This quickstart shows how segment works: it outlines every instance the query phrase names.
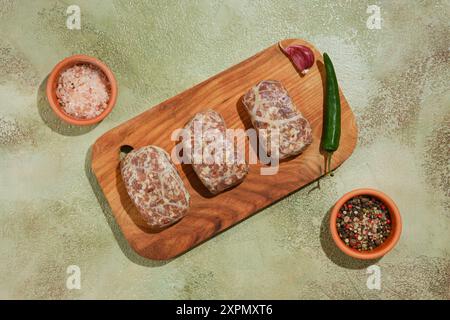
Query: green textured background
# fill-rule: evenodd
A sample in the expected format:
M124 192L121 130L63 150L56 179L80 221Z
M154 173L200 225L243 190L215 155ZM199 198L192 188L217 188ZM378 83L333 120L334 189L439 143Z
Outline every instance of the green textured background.
M347 298L417 298L450 299L450 67L449 1L243 1L16 1L0 0L0 298ZM333 58L341 86L356 115L360 132L358 147L332 178L323 178L321 191L307 187L180 257L166 263L145 260L132 252L118 230L87 166L90 146L103 133L135 115L254 54L282 38L306 38ZM328 210L343 193L358 187L374 187L385 191L397 202L404 220L403 234L396 248L377 263L382 273L382 290L367 290L366 264L343 257L330 242L326 227ZM97 127L80 129L64 125L54 117L47 104L43 90L47 74L60 59L75 53L93 55L105 61L115 73L119 83L119 100L111 115ZM82 27L80 31L67 29L65 11L71 3L81 6ZM66 290L66 267L73 263L81 268L82 290ZM369 30L366 26L368 4L380 5L382 20L382 30Z

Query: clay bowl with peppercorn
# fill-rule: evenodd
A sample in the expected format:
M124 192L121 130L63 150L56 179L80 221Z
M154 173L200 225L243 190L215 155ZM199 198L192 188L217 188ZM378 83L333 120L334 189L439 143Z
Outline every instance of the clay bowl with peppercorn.
M73 125L83 126L96 124L102 120L110 113L114 106L117 98L117 82L111 70L102 62L96 58L84 55L75 55L64 59L55 66L51 72L47 80L46 93L49 104L57 116L64 121Z
M330 229L332 237L338 248L347 255L357 259L368 260L380 258L389 252L395 246L399 239L402 228L402 223L399 211L392 199L382 192L372 189L358 189L347 193L337 201L331 212L330 219Z

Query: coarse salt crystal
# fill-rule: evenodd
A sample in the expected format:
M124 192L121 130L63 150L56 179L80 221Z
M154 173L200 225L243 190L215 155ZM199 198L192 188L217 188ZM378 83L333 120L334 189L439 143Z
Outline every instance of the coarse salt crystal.
M91 119L96 117L102 113L106 108L110 97L108 80L102 71L92 65L86 64L81 64L69 68L62 72L58 80L56 95L63 110L66 114L79 119Z

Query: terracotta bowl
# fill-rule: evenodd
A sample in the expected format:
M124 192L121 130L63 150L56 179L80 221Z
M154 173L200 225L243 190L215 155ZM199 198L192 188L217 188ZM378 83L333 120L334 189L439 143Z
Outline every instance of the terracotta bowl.
M399 211L392 199L382 192L372 189L357 189L347 193L337 201L331 212L330 219L330 229L332 237L338 248L347 255L354 258L365 260L377 259L380 258L389 252L395 246L399 239L402 228L402 223ZM390 214L392 228L391 233L384 243L372 250L361 252L346 245L344 241L339 236L336 225L337 214L342 206L350 199L362 195L367 195L376 198L384 203Z
M47 80L46 93L48 101L55 114L64 121L71 124L81 126L92 125L101 121L110 113L114 106L117 98L117 82L111 70L102 62L96 58L84 55L76 55L66 58L57 64L51 72ZM109 82L110 88L110 96L107 107L101 114L94 118L88 119L81 119L70 116L63 111L56 96L57 83L60 75L63 71L77 64L90 64L100 69L105 75Z

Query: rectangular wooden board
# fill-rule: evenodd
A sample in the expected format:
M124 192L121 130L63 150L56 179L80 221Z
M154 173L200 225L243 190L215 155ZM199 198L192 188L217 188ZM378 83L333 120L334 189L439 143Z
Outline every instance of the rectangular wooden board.
M107 132L94 143L92 154L92 169L100 185L118 224L131 247L141 256L157 260L164 260L176 257L275 202L319 178L324 172L324 157L320 150L320 142L322 130L323 110L324 71L321 54L311 44L299 39L289 39L282 42L285 47L291 44L303 44L313 49L316 60L315 64L305 76L300 75L290 61L280 50L278 45L274 45L221 73L157 105L145 112ZM120 174L120 146L128 145L137 148L152 144L163 148L170 153L177 142L171 140L171 133L178 128L182 128L195 113L210 108L219 112L223 117L228 128L240 128L247 129L251 127L250 119L241 102L242 96L254 85L260 81L270 79L278 80L285 86L297 107L310 122L313 130L313 143L300 155L280 164L279 172L275 175L260 175L261 164L251 165L246 179L236 187L213 197L209 196L190 165L178 165L177 169L191 196L191 205L187 216L174 225L159 232L149 230L135 208L126 191ZM352 153L357 141L357 129L354 116L341 91L342 115L342 130L340 146L333 156L331 167L335 168L344 162Z

